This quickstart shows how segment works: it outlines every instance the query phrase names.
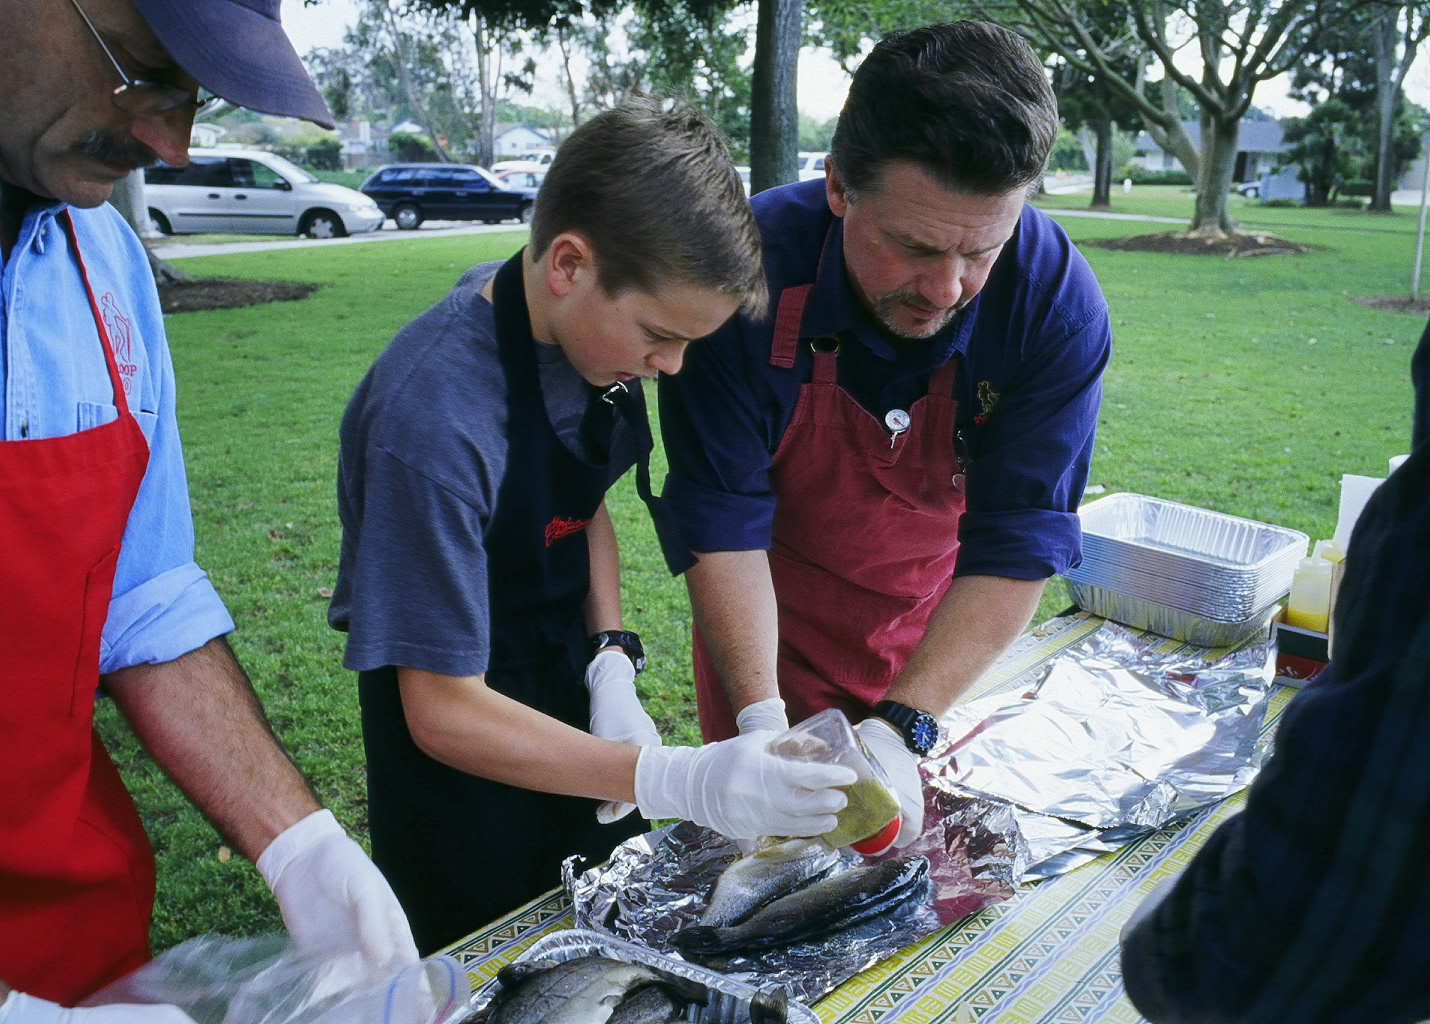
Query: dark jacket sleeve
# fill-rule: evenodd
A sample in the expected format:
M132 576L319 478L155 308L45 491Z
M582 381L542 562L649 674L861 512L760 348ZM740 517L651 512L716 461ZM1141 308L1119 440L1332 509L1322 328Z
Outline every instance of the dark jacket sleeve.
M1420 405L1413 456L1376 491L1353 534L1337 606L1335 656L1332 667L1291 702L1277 736L1277 751L1249 792L1246 810L1217 831L1161 903L1123 939L1122 966L1126 990L1137 1009L1153 1022L1412 1022L1430 1017L1430 883L1430 578L1430 449L1424 436L1426 341L1415 360Z

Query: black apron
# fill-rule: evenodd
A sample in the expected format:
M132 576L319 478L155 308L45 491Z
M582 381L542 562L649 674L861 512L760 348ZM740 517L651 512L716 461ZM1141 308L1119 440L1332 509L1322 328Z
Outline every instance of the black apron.
M601 862L619 842L650 828L637 813L608 826L596 824L597 801L521 789L473 776L429 758L412 742L401 705L395 667L359 673L359 691L368 770L369 820L373 856L408 915L419 952L431 954L560 883L559 864L573 853ZM490 585L491 654L485 680L488 687L585 732L589 727L589 699L582 679L588 658L582 609L589 587L589 557L585 530L576 527L592 518L608 487L610 466L589 464L570 453L551 426L543 398L523 288L520 251L497 272L493 292L498 345L506 382L509 418L507 463L490 529L484 539ZM612 408L594 397L583 431L605 451L614 427Z

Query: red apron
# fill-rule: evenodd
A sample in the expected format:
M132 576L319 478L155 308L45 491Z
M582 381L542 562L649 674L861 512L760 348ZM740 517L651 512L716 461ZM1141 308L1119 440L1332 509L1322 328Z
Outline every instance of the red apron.
M109 424L59 438L0 442L0 676L0 978L21 991L69 1005L146 961L155 882L152 852L135 808L92 726L102 629L106 620L122 536L148 463L148 445L128 406L108 336L67 213L60 216L83 277L110 376L118 418ZM91 337L65 339L76 346L94 344Z
M945 363L931 375L928 393L910 408L911 427L892 438L884 426L836 383L836 353L816 348L812 381L801 388L793 416L771 463L771 483L777 502L769 560L779 612L778 685L793 724L829 707L839 707L855 722L866 717L904 667L924 635L932 613L951 582L957 557L957 528L965 506L962 471L956 455L956 362ZM728 738L737 732L733 714L699 634L695 635L693 654L700 722L706 741ZM774 367L792 368L803 312L814 286L785 289L780 299L770 360Z

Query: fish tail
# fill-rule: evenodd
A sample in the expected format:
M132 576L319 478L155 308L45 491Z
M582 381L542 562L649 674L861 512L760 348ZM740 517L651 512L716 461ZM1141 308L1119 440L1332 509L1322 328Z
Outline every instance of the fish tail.
M721 944L720 935L721 930L715 927L703 925L694 925L681 930L674 935L671 941L683 954L696 955L708 954L717 951Z

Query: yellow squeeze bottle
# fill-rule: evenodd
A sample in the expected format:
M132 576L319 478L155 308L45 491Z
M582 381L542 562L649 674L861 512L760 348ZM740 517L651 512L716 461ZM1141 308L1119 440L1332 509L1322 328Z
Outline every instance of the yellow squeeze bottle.
M1300 560L1293 576L1292 586L1286 612L1286 622L1290 625L1315 632L1326 633L1329 627L1332 563L1324 558L1314 555Z

